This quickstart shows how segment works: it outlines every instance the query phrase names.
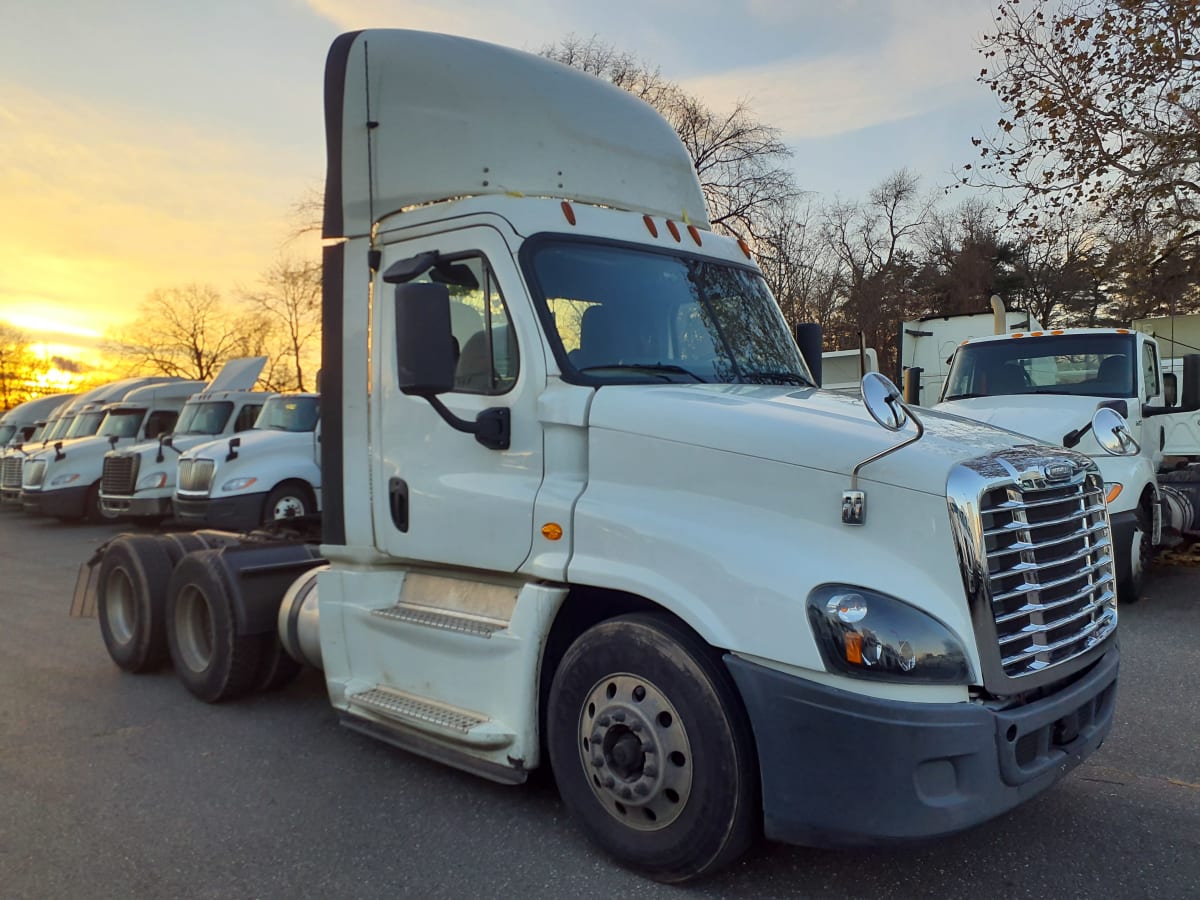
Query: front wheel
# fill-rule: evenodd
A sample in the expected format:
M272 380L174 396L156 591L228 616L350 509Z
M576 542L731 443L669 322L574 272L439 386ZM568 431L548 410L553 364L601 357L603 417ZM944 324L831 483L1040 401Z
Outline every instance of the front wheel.
M311 492L307 486L298 482L285 482L272 490L265 500L263 514L263 525L270 525L276 522L303 517L315 512L316 506Z
M1118 596L1121 603L1130 604L1137 602L1141 597L1147 574L1153 558L1153 552L1150 517L1144 509L1139 508L1136 513L1135 524L1127 546L1117 551L1126 554L1125 569L1118 585Z
M592 840L621 863L663 882L679 882L713 872L735 860L755 838L759 811L757 763L748 723L730 679L711 649L680 624L664 616L638 614L605 621L584 632L567 650L553 678L547 714L548 750L561 797Z

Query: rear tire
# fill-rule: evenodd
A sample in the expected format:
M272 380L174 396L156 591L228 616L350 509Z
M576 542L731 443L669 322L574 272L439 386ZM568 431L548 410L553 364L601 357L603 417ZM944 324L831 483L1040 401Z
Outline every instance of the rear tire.
M98 613L102 637L111 659L122 669L132 673L142 673L161 667L168 658L166 630L166 601L172 563L163 546L156 538L147 536L124 536L117 539L107 548L101 561L97 586Z
M188 690L201 700L212 703L240 696L253 688L261 653L263 635L237 636L234 611L221 572L212 560L213 550L189 554L179 563L172 574L168 590L167 613L167 635L169 651L178 676Z
M569 810L592 840L622 864L663 882L679 882L711 873L734 861L755 839L760 811L757 762L747 718L729 677L711 649L676 620L654 614L637 614L605 621L584 632L567 650L553 678L547 713L548 748L560 794Z

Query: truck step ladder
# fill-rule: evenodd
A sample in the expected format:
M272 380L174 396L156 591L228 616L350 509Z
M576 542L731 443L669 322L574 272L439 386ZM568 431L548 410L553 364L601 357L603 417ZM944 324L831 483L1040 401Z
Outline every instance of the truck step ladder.
M366 712L403 726L455 743L483 749L497 749L512 743L514 736L494 721L476 712L459 708L384 686L375 687L346 697L353 709Z

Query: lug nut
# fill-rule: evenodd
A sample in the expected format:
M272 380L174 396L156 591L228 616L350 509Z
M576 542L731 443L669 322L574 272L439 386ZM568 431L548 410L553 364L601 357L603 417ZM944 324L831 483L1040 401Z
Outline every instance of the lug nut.
M610 717L606 713L597 720L597 724L602 727L606 727L610 725L611 721Z
M610 775L604 778L603 781L604 787L611 789L615 786L615 779Z
M621 796L625 799L632 799L633 794L631 789L627 786L622 788L620 792Z
M634 719L629 726L630 730L635 733L640 733L643 728L642 722L638 719Z
M624 722L626 717L625 713L622 711L617 711L612 714L612 719L617 722L620 723Z
M649 786L643 782L639 782L635 787L635 791L638 795L643 797L647 796L650 792Z
M657 774L657 767L653 765L645 765L643 768L643 775L647 777L654 778Z
M599 768L603 766L604 760L602 756L594 756L591 761L594 767Z

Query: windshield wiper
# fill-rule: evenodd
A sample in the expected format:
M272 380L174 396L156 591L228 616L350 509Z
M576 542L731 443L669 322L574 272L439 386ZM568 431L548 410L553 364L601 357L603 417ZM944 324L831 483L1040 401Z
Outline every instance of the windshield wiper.
M944 402L965 399L973 399L993 396L993 395L982 393L962 393L960 394L951 395L944 398Z
M614 370L644 372L661 377L667 381L672 381L668 376L672 374L684 375L700 383L706 383L706 379L687 369L678 365L657 363L640 363L638 364L608 364L588 366L578 369L580 373L596 372L602 370Z
M807 376L794 372L753 371L755 372L742 372L739 377L741 381L750 383L780 385L797 385L817 387Z

